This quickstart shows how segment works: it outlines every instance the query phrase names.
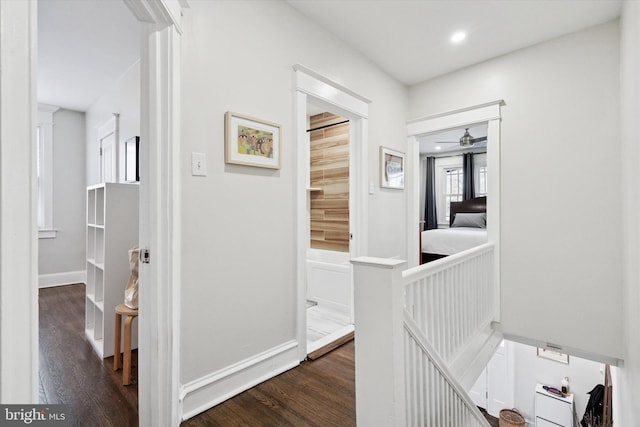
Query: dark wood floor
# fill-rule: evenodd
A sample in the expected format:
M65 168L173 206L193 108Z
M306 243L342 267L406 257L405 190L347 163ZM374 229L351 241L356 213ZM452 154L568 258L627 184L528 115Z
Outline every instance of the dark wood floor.
M234 397L211 409L183 423L182 426L194 427L207 426L215 427L240 426L334 426L347 427L356 425L355 414L355 388L354 343L351 341L314 361L308 361L295 368Z
M40 402L51 404L65 403L69 406L68 416L73 426L138 426L138 385L122 386L121 371L113 372L113 358L99 359L84 336L85 285L79 284L40 290ZM236 396L205 412L182 423L183 427L276 426L337 426L344 427L355 426L355 389L354 344L352 340L317 360L304 362L299 366ZM137 378L137 358L134 351L133 378Z
M138 425L138 409L137 385L122 386L121 371L113 372L113 356L102 361L96 354L84 335L85 299L85 284L39 289L40 367L40 402L46 404L67 404L69 409L68 418L73 426L111 426L118 427ZM137 379L137 356L134 351L132 377ZM106 321L112 317L107 315Z
M488 414L485 409L481 408L480 409L481 413L482 413L489 423L491 427L499 427L499 419Z

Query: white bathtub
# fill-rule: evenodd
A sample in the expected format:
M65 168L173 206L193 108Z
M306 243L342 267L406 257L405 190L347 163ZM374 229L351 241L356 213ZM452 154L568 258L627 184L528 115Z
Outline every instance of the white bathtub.
M326 306L345 313L350 314L352 294L351 285L351 273L350 254L346 253L314 249L310 249L307 254L307 299L317 302L319 305Z

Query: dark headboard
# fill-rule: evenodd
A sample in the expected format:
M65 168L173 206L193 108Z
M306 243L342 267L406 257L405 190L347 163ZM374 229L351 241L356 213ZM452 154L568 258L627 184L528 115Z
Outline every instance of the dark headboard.
M450 226L452 225L455 217L455 214L460 212L463 213L486 213L486 197L479 197L459 202L451 202L450 207Z

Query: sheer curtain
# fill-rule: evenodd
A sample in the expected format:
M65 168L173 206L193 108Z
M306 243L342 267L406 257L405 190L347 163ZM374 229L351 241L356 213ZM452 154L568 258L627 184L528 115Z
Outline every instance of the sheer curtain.
M474 174L474 168L473 153L463 153L463 200L471 199L475 197Z
M426 157L426 175L425 198L425 212L424 216L425 224L425 230L438 228L436 208L436 196L435 173L435 157Z

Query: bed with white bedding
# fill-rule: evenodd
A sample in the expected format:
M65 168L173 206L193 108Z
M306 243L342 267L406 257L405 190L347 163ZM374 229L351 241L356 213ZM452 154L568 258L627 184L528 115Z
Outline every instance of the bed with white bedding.
M486 197L480 197L460 202L452 202L450 209L450 227L445 229L426 230L421 232L421 259L422 263L431 261L463 251L483 244L487 242L486 217Z
M430 254L451 255L483 244L487 242L487 232L486 228L463 227L456 227L454 228L428 230L422 232L422 252Z

